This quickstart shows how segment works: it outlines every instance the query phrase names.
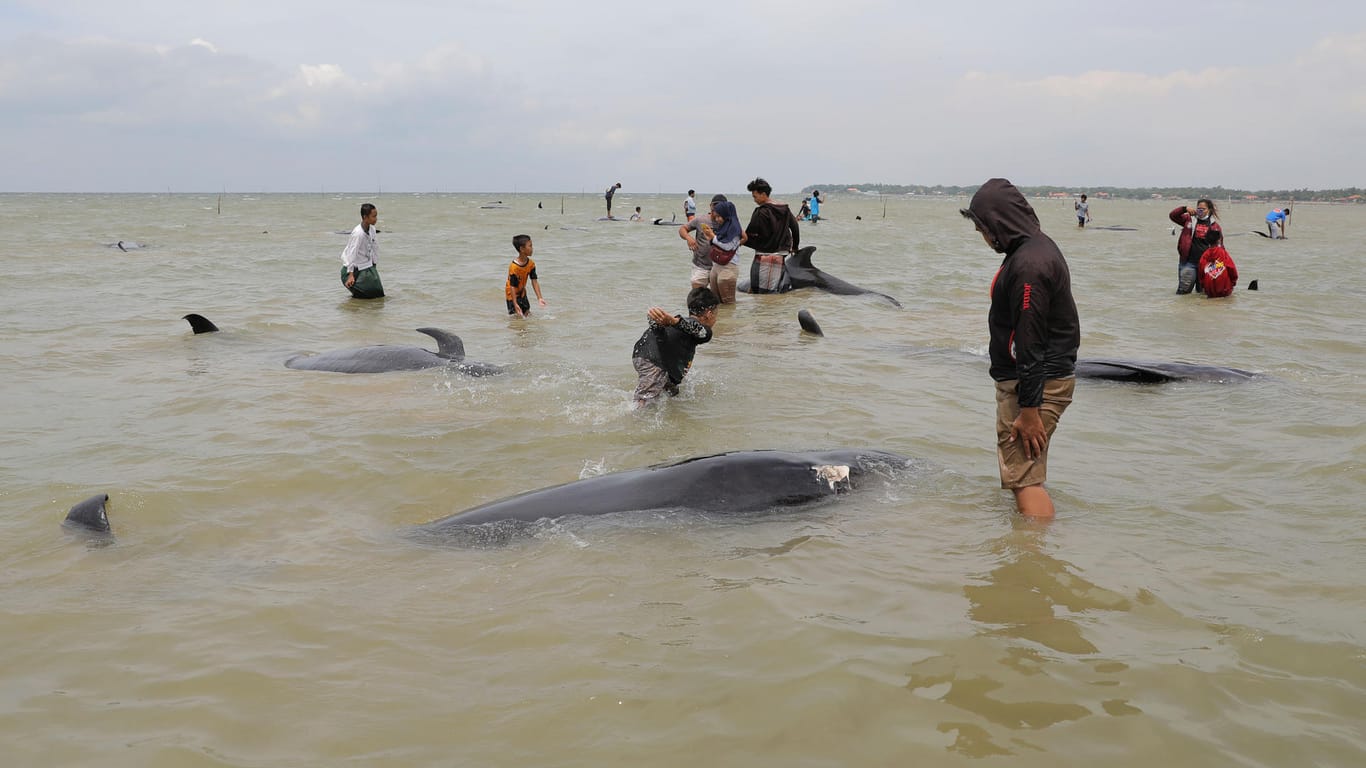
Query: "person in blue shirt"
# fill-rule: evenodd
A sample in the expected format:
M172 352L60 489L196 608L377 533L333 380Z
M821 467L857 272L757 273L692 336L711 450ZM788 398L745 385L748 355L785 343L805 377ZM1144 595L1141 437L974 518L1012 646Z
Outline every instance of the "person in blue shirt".
M1285 230L1288 224L1290 213L1290 209L1288 205L1285 210L1279 209L1274 209L1266 215L1266 222L1270 239L1285 239Z
M810 200L810 219L813 224L818 222L820 218L820 204L822 201L820 190L814 190Z

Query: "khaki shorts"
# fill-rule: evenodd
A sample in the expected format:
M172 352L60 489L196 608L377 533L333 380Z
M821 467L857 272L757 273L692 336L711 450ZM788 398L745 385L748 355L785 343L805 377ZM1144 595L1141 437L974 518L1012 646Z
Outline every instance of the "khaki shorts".
M709 268L704 268L693 265L691 271L690 282L693 287L708 287L710 280L710 276L711 272Z
M1047 458L1052 436L1062 414L1071 403L1075 385L1075 378L1046 380L1039 410L1049 439L1043 452L1032 459L1027 458L1022 440L1010 441L1012 426L1020 411L1016 390L1018 380L996 382L997 420L997 453L1002 488L1013 490L1042 484L1046 481Z

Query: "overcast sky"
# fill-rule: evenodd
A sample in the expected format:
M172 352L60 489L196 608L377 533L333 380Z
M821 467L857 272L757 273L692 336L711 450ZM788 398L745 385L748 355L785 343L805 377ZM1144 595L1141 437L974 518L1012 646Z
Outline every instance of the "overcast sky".
M754 175L765 175L781 193L817 183L975 184L996 175L1024 184L1149 186L1182 185L1256 189L1366 186L1366 2L1203 2L823 0L732 0L720 3L503 0L225 0L0 0L0 135L5 145L0 191L309 191L598 192L616 180L631 192L740 191Z

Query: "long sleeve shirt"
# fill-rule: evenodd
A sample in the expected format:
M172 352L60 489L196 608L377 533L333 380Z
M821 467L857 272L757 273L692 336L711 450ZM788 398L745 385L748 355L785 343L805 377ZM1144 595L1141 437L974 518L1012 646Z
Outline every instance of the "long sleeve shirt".
M367 232L364 225L358 224L352 232L347 245L341 255L342 264L350 271L357 271L369 268L377 263L378 253L378 246L373 227Z

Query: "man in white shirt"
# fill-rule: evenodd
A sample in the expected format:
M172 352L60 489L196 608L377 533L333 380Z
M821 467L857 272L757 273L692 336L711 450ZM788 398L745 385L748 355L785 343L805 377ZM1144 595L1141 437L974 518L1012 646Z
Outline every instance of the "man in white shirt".
M373 204L367 203L360 206L361 223L355 227L341 256L343 264L340 277L344 286L349 290L353 297L365 299L379 298L385 295L377 269L378 247L376 237L378 212Z
M696 211L695 190L689 189L684 202L684 209L686 220L691 221L695 219Z

